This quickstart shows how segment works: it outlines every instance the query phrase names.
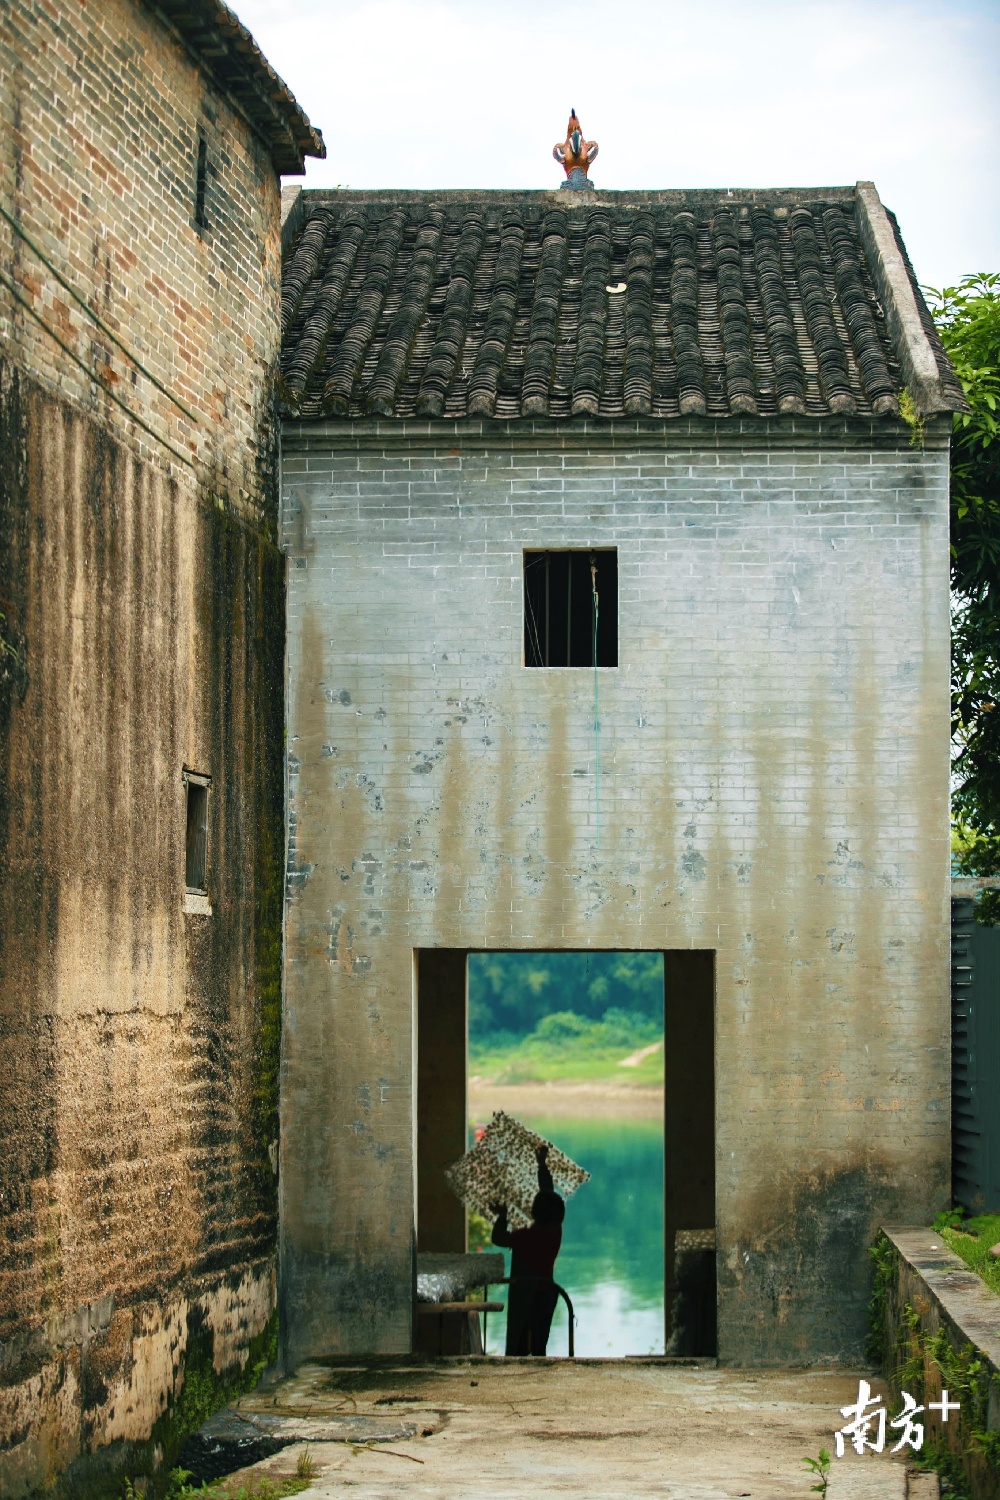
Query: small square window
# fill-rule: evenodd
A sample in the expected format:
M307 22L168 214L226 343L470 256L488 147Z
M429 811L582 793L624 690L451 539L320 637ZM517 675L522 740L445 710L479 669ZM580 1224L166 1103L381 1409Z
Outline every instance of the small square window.
M210 778L185 771L186 795L186 844L185 887L188 892L206 894L207 888L208 803Z
M617 609L618 605L617 549L596 549L590 550L525 551L523 558L524 580L524 660L527 667L618 667Z

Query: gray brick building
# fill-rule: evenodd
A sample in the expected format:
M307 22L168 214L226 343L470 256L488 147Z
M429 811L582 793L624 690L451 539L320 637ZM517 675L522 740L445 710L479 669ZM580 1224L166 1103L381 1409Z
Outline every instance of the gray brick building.
M307 193L291 208L284 282L282 523L288 570L288 867L280 1193L282 1321L288 1357L409 1349L414 1248L463 1248L461 1221L439 1243L427 1212L441 1164L464 1138L464 963L473 949L644 949L666 953L666 1263L676 1229L716 1229L719 1357L728 1362L788 1362L858 1356L867 1290L866 1247L881 1219L923 1221L948 1195L948 414L962 404L891 219L869 183L854 188L740 193ZM594 577L604 610L595 666L590 628ZM437 1046L433 1089L422 1048Z

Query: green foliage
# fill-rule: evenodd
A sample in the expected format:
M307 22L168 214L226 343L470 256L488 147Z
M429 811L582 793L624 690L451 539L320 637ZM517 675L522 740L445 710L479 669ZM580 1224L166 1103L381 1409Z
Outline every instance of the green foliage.
M994 833L982 833L971 827L959 813L953 813L951 842L953 870L959 875L982 877L1000 875L1000 838ZM1000 890L986 889L980 892L976 903L975 920L981 926L1000 926Z
M925 1353L921 1319L919 1314L908 1301L904 1306L895 1348L896 1354L894 1383L899 1387L923 1398L926 1381Z
M981 1354L970 1341L957 1350L952 1345L947 1331L943 1328L925 1339L925 1351L940 1371L943 1388L947 1389L951 1398L959 1401L961 1408L959 1420L963 1427L969 1429L975 1447L981 1447L981 1437L985 1434L989 1399L989 1369Z
M909 391L905 389L900 392L899 400L900 414L903 419L911 427L911 435L910 442L912 447L923 448L925 433L925 425L923 419L918 412Z
M963 387L970 409L955 416L951 474L951 521L953 605L952 718L955 782L954 807L965 828L980 837L968 841L957 860L961 874L982 875L1000 872L1000 557L1000 275L981 273L965 277L958 286L929 291L929 300L941 338Z
M242 1481L237 1488L231 1488L224 1477L205 1489L189 1492L202 1496L207 1496L214 1500L283 1500L287 1497L300 1493L311 1486L312 1476L295 1476L273 1481L263 1477Z
M874 1264L874 1278L867 1311L867 1328L865 1344L865 1356L875 1366L884 1370L888 1362L887 1337L887 1319L891 1296L897 1278L898 1256L894 1246L884 1233L880 1233L869 1249L869 1254Z
M939 1232L949 1228L954 1228L960 1225L964 1219L965 1209L960 1205L951 1209L942 1211L933 1218L932 1227Z
M470 1033L482 1045L490 1038L494 1044L508 1045L533 1033L544 1016L570 1012L586 1020L599 1021L612 1011L642 1016L661 1030L663 1013L663 966L661 953L598 953L505 953L471 955L469 961L469 1003Z
M948 1500L973 1500L961 1457L950 1449L946 1441L942 1439L927 1438L920 1453L912 1455L908 1460L915 1468L928 1472L935 1472L939 1476L941 1493Z
M316 1468L308 1447L299 1456L296 1466L296 1476L283 1478L273 1481L265 1477L242 1479L236 1488L226 1476L208 1484L190 1485L191 1472L180 1468L173 1468L166 1477L166 1488L146 1478L126 1479L124 1485L124 1500L173 1500L194 1500L197 1496L204 1500L283 1500L308 1488L316 1476Z
M470 1211L468 1217L468 1247L470 1252L486 1251L492 1248L492 1225L488 1219L474 1211Z
M659 1039L661 1027L657 1022L639 1013L624 1011L616 1007L610 1007L601 1020L590 1020L571 1011L553 1012L541 1019L528 1040L560 1047L565 1043L583 1041L595 1048L609 1047L614 1048L633 1047Z
M869 1310L870 1328L866 1354L879 1364L892 1392L907 1390L920 1402L924 1401L927 1366L934 1365L939 1373L941 1386L961 1408L947 1435L929 1436L914 1463L940 1474L943 1492L953 1500L970 1500L970 1475L984 1463L1000 1478L1000 1434L987 1429L991 1376L986 1358L971 1342L955 1348L945 1327L926 1334L920 1314L908 1302L893 1319L893 1296L898 1276L896 1252L885 1235L880 1235L871 1251L876 1267L875 1285ZM962 1221L962 1227L948 1227L947 1221L962 1217L957 1209L937 1216L945 1227L934 1226L948 1244L958 1249L957 1241L988 1247L1000 1233L1000 1215Z
M1000 1242L1000 1215L984 1215L972 1218L955 1226L940 1227L935 1220L935 1227L940 1229L944 1242L1000 1296L1000 1260L994 1260L989 1253L992 1245Z
M23 701L28 686L27 661L27 651L25 642L11 630L4 612L0 612L0 693L6 691L13 694L19 701Z
M825 1497L829 1483L831 1460L831 1455L828 1449L822 1447L817 1458L806 1457L802 1461L804 1466L809 1473L818 1476L817 1482L811 1485L810 1490Z
M533 1035L538 1041L558 1044L568 1040L575 1039L593 1030L593 1024L571 1011L552 1012L540 1020L535 1029Z
M621 1068L622 1058L662 1040L662 1023L636 1012L625 1012L612 1006L600 1020L590 1020L571 1011L558 1011L542 1016L532 1034L519 1038L510 1034L482 1038L470 1035L470 1064L474 1072L498 1083L548 1082L558 1080L612 1080L623 1085L654 1084L663 1080L662 1047L634 1068Z
M235 1490L230 1489L221 1493L218 1500L283 1500L310 1487L312 1479L295 1477L288 1477L273 1482L263 1478L255 1482L251 1480L243 1483Z
M148 1478L126 1479L124 1487L124 1500L148 1500L154 1493L158 1500L188 1500L195 1496L204 1496L210 1493L210 1487L204 1484L195 1486L188 1482L192 1476L191 1471L175 1466L166 1476L165 1489L161 1484L158 1488Z

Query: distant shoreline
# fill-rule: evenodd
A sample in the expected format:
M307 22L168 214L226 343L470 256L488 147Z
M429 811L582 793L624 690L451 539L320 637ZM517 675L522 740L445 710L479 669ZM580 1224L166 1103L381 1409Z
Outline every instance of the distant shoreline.
M517 1117L536 1115L546 1116L659 1119L663 1114L663 1086L625 1086L612 1083L561 1081L541 1083L493 1084L485 1081L469 1083L468 1106L470 1118L484 1124L495 1111L502 1110Z

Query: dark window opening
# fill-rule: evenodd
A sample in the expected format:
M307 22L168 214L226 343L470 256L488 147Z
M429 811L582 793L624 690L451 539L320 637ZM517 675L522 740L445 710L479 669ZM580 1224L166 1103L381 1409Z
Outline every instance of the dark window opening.
M194 217L196 226L201 229L207 228L206 212L205 208L206 200L207 174L207 140L202 134L198 141L198 146L195 197L195 212Z
M526 667L618 667L618 589L616 548L595 550L533 551L524 552L524 657Z
M188 890L205 893L207 889L208 786L207 779L194 779L188 775L186 782L186 850L185 885Z

